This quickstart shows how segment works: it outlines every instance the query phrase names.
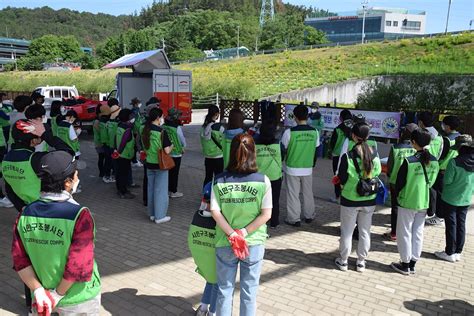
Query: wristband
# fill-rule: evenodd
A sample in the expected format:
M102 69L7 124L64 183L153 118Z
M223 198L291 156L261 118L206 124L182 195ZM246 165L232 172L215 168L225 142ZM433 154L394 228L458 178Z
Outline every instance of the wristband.
M244 238L248 235L248 232L246 228L243 228L239 230L241 231Z

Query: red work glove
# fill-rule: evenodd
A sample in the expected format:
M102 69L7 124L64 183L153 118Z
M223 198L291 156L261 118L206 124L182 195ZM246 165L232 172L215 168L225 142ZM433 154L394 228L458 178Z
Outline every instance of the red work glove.
M112 159L118 159L120 156L119 152L117 150L113 150L115 151L111 154Z
M145 151L141 150L143 151L140 151L139 156L140 161L145 162L146 160L146 156L147 156Z
M340 178L336 175L334 176L333 176L332 180L332 184L335 185L341 184L340 183Z
M248 245L247 244L243 236L241 235L236 231L235 231L229 235L228 239L230 243L234 254L238 259L243 260L249 255Z

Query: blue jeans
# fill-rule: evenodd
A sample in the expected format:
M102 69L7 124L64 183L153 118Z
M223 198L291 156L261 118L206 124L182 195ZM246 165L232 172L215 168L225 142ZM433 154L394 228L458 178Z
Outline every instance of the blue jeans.
M169 202L168 189L168 170L151 169L147 169L148 185L147 200L149 215L154 216L156 220L162 219L166 216Z
M203 295L201 301L202 303L210 305L209 306L209 312L214 313L216 312L216 305L218 289L218 285L216 284L212 284L208 282L206 282L206 284Z
M228 316L232 315L233 295L237 270L240 262L240 283L241 287L240 298L240 316L251 316L256 314L256 299L263 260L265 250L264 245L256 245L254 246L249 246L249 256L242 261L235 257L231 247L220 247L216 248L216 263L218 282L217 309L216 312L218 316Z

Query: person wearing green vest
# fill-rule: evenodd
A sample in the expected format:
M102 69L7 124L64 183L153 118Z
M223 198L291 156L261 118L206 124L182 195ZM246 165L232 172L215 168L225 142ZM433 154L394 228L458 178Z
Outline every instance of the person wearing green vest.
M219 108L212 104L209 108L203 124L201 128L200 137L202 152L205 158L205 178L203 184L203 186L211 181L216 176L224 171L223 148L222 143L223 141L225 129L222 124L217 122L219 118Z
M11 105L4 102L8 96L4 93L0 93L0 126L2 129L5 141L8 143L10 132L10 114L13 110L12 106Z
M28 204L38 199L40 192L40 182L34 171L39 167L41 157L48 152L35 152L35 146L44 141L50 146L60 151L65 151L72 154L74 153L70 147L60 139L52 135L51 129L45 127L43 123L38 121L30 122L25 119L18 120L11 130L14 142L11 149L4 158L2 165L2 170L6 185L5 187L7 195L19 212Z
M105 183L110 183L115 182L115 178L112 175L112 160L111 156L112 152L108 145L108 135L107 124L110 118L110 108L108 104L102 104L100 107L100 113L98 117L98 124L99 140L102 145L102 149L104 157L104 170L102 180Z
M285 223L292 226L301 227L301 215L302 211L306 223L311 223L315 217L315 207L313 193L313 168L316 162L316 149L319 145L319 136L317 130L307 124L308 114L308 108L304 105L298 105L293 111L297 125L284 131L281 140L281 144L285 154L285 161L284 168L287 191L287 216ZM303 196L303 206L302 208L299 196L301 192Z
M74 150L76 159L78 159L81 153L80 150L80 145L78 136L82 133L80 128L74 128L74 123L78 117L76 111L72 110L68 110L61 121L58 122L57 127L57 136L61 139L67 144Z
M351 111L345 109L340 112L339 119L341 123L335 128L330 138L329 147L332 153L332 166L334 175L336 175L338 170L339 162L343 145L346 139L350 139L351 132L351 128L353 124ZM335 198L331 198L331 201L335 203L339 203L341 192L341 188L340 184L336 183L334 185L335 194Z
M165 130L160 127L162 120L163 112L160 108L152 107L149 111L142 134L143 149L146 155L145 164L147 175L147 205L149 213L149 219L157 224L165 223L171 220L171 216L167 216L169 202L168 187L168 170L161 170L158 158L158 151L163 149L166 154L170 154L173 148L173 146Z
M168 110L168 114L162 127L167 133L173 145L173 149L170 155L173 158L175 165L172 169L169 170L169 179L168 190L170 198L179 198L183 196L184 193L178 192L178 183L179 173L181 162L182 156L185 150L186 145L186 141L179 119L182 113L177 108L172 108Z
M262 123L259 130L259 133L254 136L256 145L256 150L257 164L259 172L267 176L271 182L272 192L272 205L273 205L270 223L270 228L276 228L280 225L279 216L280 212L279 205L279 201L282 182L282 152L281 145L276 137L276 125L272 120L267 120Z
M397 272L404 275L415 274L415 266L421 257L423 242L423 234L425 219L430 202L430 189L436 179L439 169L439 165L437 159L429 152L430 144L432 138L429 132L421 128L412 131L411 138L412 146L416 150L416 154L405 159L399 170L396 182L396 189L398 193L397 241L398 251L400 255L400 262L392 262L391 267Z
M341 234L339 246L340 256L335 259L335 263L338 268L343 271L347 271L348 267L348 261L352 247L352 238L354 229L357 223L358 231L358 243L356 267L356 272L363 272L366 268L366 260L370 247L370 232L373 214L376 204L376 193L366 194L362 195L357 188L362 180L377 180L381 172L381 164L376 148L369 145L367 141L370 133L370 126L364 122L359 122L352 127L351 134L351 138L356 144L354 148L348 152L342 155L337 177L342 187L340 207Z
M244 132L244 116L241 110L235 108L230 110L228 122L228 125L224 133L224 136L222 140L222 147L224 163L224 168L225 170L230 159L229 154L230 156L230 149L232 140L234 136L240 134Z
M264 245L267 238L266 222L271 219L272 199L271 183L267 176L257 172L255 145L252 137L247 134L238 134L233 139L231 145L230 160L226 171L215 178L213 184L210 207L212 215L216 222L216 263L218 288L216 314L222 316L230 316L232 312L232 305L236 274L240 264L240 315L256 315L256 299L265 249Z
M108 104L110 108L110 115L109 119L106 124L107 134L107 145L108 153L111 157L117 145L115 142L116 140L116 134L117 128L119 123L118 116L121 110L118 104L118 100L114 98L108 99ZM116 182L117 170L116 160L113 159L110 161L111 165L112 173L110 177L109 182L110 183Z
M442 224L442 220L444 217L441 198L443 187L443 180L446 168L450 160L456 157L458 154L457 150L453 148L454 146L456 137L462 135L457 130L461 123L460 119L455 116L445 116L441 124L444 136L443 137L443 149L439 159L440 170L433 188L436 194L435 216L426 220L426 224L431 225L438 225Z
M324 119L319 111L319 106L318 102L312 102L311 107L311 113L309 116L309 125L316 129L321 137L321 134L322 136L324 125Z
M105 175L105 157L103 145L101 138L100 129L100 116L101 112L100 110L101 106L102 105L98 104L95 111L96 113L96 117L93 123L92 129L93 133L93 139L95 148L98 155L98 164L97 164L99 171L99 178L103 178Z
M15 225L13 237L12 252L14 267L21 279L31 291L34 298L34 306L37 312L44 315L48 315L52 312L62 315L100 315L100 300L101 282L94 256L95 225L90 210L78 204L72 196L79 183L78 172L76 168L76 162L71 154L60 151L54 151L41 156L39 167L36 171L41 183L41 194L38 200L28 205L18 217Z
M414 155L416 151L411 144L411 134L418 126L413 123L409 123L402 130L398 144L392 145L387 162L387 175L389 179L391 202L391 227L390 232L384 233L385 237L392 241L396 241L396 236L397 214L398 210L397 193L395 186L398 172L401 165L407 157Z
M123 199L132 199L136 196L128 190L128 186L131 169L131 163L132 159L135 154L135 140L133 132L133 125L135 121L135 117L130 109L122 109L118 115L119 123L117 127L115 143L117 146L116 153L118 154L115 159L117 168L116 171L116 186L119 197Z
M441 200L441 206L445 215L445 232L446 246L444 251L434 252L438 258L451 262L460 261L465 241L466 230L465 226L468 209L471 204L474 193L474 144L472 136L465 134L457 137L452 148L458 151L459 155L449 161L448 165L445 172Z
M61 115L66 114L66 112L62 113L62 111L65 111L64 108L63 102L59 100L56 100L52 102L50 111L50 115L49 124L51 127L54 136L57 136L57 130L58 122L62 121Z
M196 316L215 316L217 306L216 304L218 288L217 284L216 257L215 250L216 224L209 209L212 186L212 182L208 182L203 189L201 205L198 210L194 215L188 234L188 246L195 263L197 267L196 270L206 281L205 287L200 304L195 313Z

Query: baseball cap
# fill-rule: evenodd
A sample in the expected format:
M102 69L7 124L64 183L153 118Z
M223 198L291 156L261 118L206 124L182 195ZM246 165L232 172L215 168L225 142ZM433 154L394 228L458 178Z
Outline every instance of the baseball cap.
M56 181L65 180L69 176L74 173L77 168L77 163L74 157L70 154L64 151L54 151L46 154L41 158L40 163L39 170L37 170L39 178L47 178Z
M464 134L455 138L455 145L452 147L457 150L462 147L469 147L474 148L474 144L472 136L471 136L468 134Z

